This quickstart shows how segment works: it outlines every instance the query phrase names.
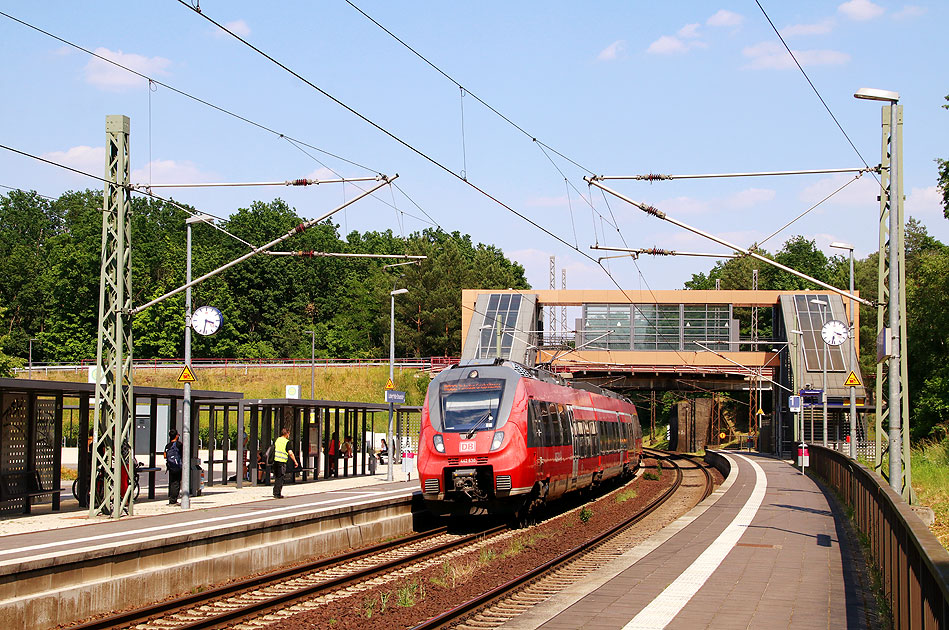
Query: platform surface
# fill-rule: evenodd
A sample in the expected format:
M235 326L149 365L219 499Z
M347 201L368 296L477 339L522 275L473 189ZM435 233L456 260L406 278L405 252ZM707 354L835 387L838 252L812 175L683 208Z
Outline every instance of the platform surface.
M225 527L246 526L322 510L356 505L361 502L407 497L420 490L416 479L407 481L405 474L397 471L392 482L387 482L384 467L375 475L359 475L284 485L282 500L273 498L271 486L245 486L238 490L234 484L207 486L199 497L191 497L189 510L168 503L166 486L157 490L155 500L137 502L133 508L134 515L116 519L104 517L89 518L87 509L80 509L74 498L64 498L60 512L51 512L48 505L34 506L34 514L9 517L0 520L0 568L37 559L87 552L108 553L109 548L164 537L211 531Z
M730 452L725 455L732 461L734 474L708 499L677 521L586 580L503 626L509 630L540 628L547 630L589 629L602 630L773 628L805 629L828 628L875 628L877 616L861 552L845 523L846 518L815 482L785 461L755 454Z

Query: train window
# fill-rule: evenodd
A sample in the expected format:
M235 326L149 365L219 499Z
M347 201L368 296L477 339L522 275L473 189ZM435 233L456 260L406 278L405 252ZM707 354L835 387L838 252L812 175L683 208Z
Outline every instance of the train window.
M569 445L571 441L570 416L568 407L561 404L558 405L560 418L561 440L561 445Z
M528 406L528 418L527 441L527 447L533 448L540 445L539 439L540 431L540 420L539 401L531 400Z
M501 379L480 378L440 383L440 394L442 429L447 432L467 432L482 429L493 429L498 421L498 417L505 381Z
M556 403L549 403L549 417L548 415L549 442L551 446L561 446L563 443L563 438L560 420L559 405Z
M543 445L548 447L556 445L557 437L559 434L559 417L556 416L556 407L553 403L541 402L543 421ZM557 430L555 435L554 428L554 423L555 419L557 423Z

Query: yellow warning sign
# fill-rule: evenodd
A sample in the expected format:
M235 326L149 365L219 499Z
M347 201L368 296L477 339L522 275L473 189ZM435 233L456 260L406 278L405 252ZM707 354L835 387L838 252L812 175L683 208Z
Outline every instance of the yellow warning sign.
M764 415L764 413L762 409L760 407L757 412L757 415Z
M194 374L186 364L183 368L177 380L179 382L183 383L188 382L188 383L196 381Z
M395 386L392 380L388 379L386 384L385 386L385 390L394 390Z
M857 376L854 371L851 371L849 375L844 384L846 386L860 386L861 384Z
M726 438L726 434L725 432L721 432L719 435L720 439L724 439Z

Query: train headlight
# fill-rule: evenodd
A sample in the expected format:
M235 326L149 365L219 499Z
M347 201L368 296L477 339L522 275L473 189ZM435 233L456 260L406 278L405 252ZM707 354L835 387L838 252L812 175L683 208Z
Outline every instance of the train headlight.
M433 444L436 451L440 453L445 453L445 449L443 437L441 434L435 434L433 438Z
M494 451L500 448L503 441L504 435L504 431L495 431L492 443L490 450Z

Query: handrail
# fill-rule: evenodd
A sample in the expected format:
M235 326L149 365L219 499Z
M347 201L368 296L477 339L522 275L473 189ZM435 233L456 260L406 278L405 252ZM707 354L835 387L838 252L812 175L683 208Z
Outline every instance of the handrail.
M853 520L857 528L868 538L871 557L882 576L882 584L891 608L894 628L911 629L949 628L949 553L898 494L883 479L863 465L836 451L818 446L810 446L810 462L812 470L834 488L841 500L853 510Z

